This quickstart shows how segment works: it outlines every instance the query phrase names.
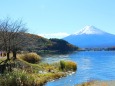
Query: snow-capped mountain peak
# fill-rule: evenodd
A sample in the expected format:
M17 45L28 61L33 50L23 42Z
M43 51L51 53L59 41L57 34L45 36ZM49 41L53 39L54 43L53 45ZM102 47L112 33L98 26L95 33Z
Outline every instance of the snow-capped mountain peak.
M81 48L102 48L115 46L115 35L111 34L96 28L97 27L91 26L87 26L85 27L79 32L75 34L70 35L64 38L63 39L74 45L75 45Z
M85 26L83 29L78 32L77 32L73 35L77 35L88 34L102 34L107 33L101 30L96 28L97 27L91 26Z

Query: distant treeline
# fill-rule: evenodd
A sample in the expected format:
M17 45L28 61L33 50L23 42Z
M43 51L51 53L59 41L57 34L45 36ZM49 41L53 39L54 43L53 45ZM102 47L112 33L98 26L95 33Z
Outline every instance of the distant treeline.
M108 48L106 49L108 50L115 50L115 46L112 47Z
M26 33L23 35L25 39L25 43L24 41L23 45L27 45L23 47L23 50L33 52L31 51L36 52L63 52L61 53L66 52L74 51L78 50L78 47L75 46L62 39L55 39L57 38L53 39L47 39L37 35L28 33Z

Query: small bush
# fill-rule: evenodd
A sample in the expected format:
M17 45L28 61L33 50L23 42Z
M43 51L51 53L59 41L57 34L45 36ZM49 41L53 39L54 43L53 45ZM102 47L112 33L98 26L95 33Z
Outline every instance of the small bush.
M19 57L25 61L29 62L30 63L35 63L40 61L41 59L41 57L35 53L26 53L28 54L24 54Z
M60 63L60 68L61 70L70 71L68 70L72 71L76 71L77 69L77 64L71 61L65 61L61 60Z
M61 60L63 61L60 61L60 67L63 71L65 68L65 61Z

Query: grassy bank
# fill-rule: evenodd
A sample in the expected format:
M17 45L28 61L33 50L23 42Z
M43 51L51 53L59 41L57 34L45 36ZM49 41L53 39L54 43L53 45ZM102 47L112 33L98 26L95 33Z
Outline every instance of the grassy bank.
M40 63L38 58L41 58L39 57L33 58L31 54L31 56L28 60L28 58L26 59L25 60L23 55L19 55L18 59L14 60L15 66L16 67L12 68L12 72L8 72L7 70L2 74L0 76L0 86L33 86L31 85L36 86L44 86L42 85L49 81L63 77L73 72L74 70L75 72L77 68L74 68L78 66L76 65L75 67L75 63L70 61L61 61L57 63L50 64L44 63ZM33 60L31 63L30 58ZM38 63L35 61L38 60ZM26 54L25 58L27 56ZM23 58L20 57L23 56ZM36 63L33 63L34 62Z

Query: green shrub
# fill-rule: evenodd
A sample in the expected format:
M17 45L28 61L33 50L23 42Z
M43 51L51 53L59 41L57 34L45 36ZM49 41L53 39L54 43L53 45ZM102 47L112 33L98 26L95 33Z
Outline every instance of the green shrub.
M60 67L63 71L65 68L65 61L61 60L60 63Z
M70 71L68 70L72 71L76 71L77 69L77 64L75 62L69 61L65 61L61 60L60 63L60 68L61 70Z
M29 62L30 63L35 63L40 61L41 59L41 57L35 53L26 53L28 54L24 54L19 57L25 61Z

